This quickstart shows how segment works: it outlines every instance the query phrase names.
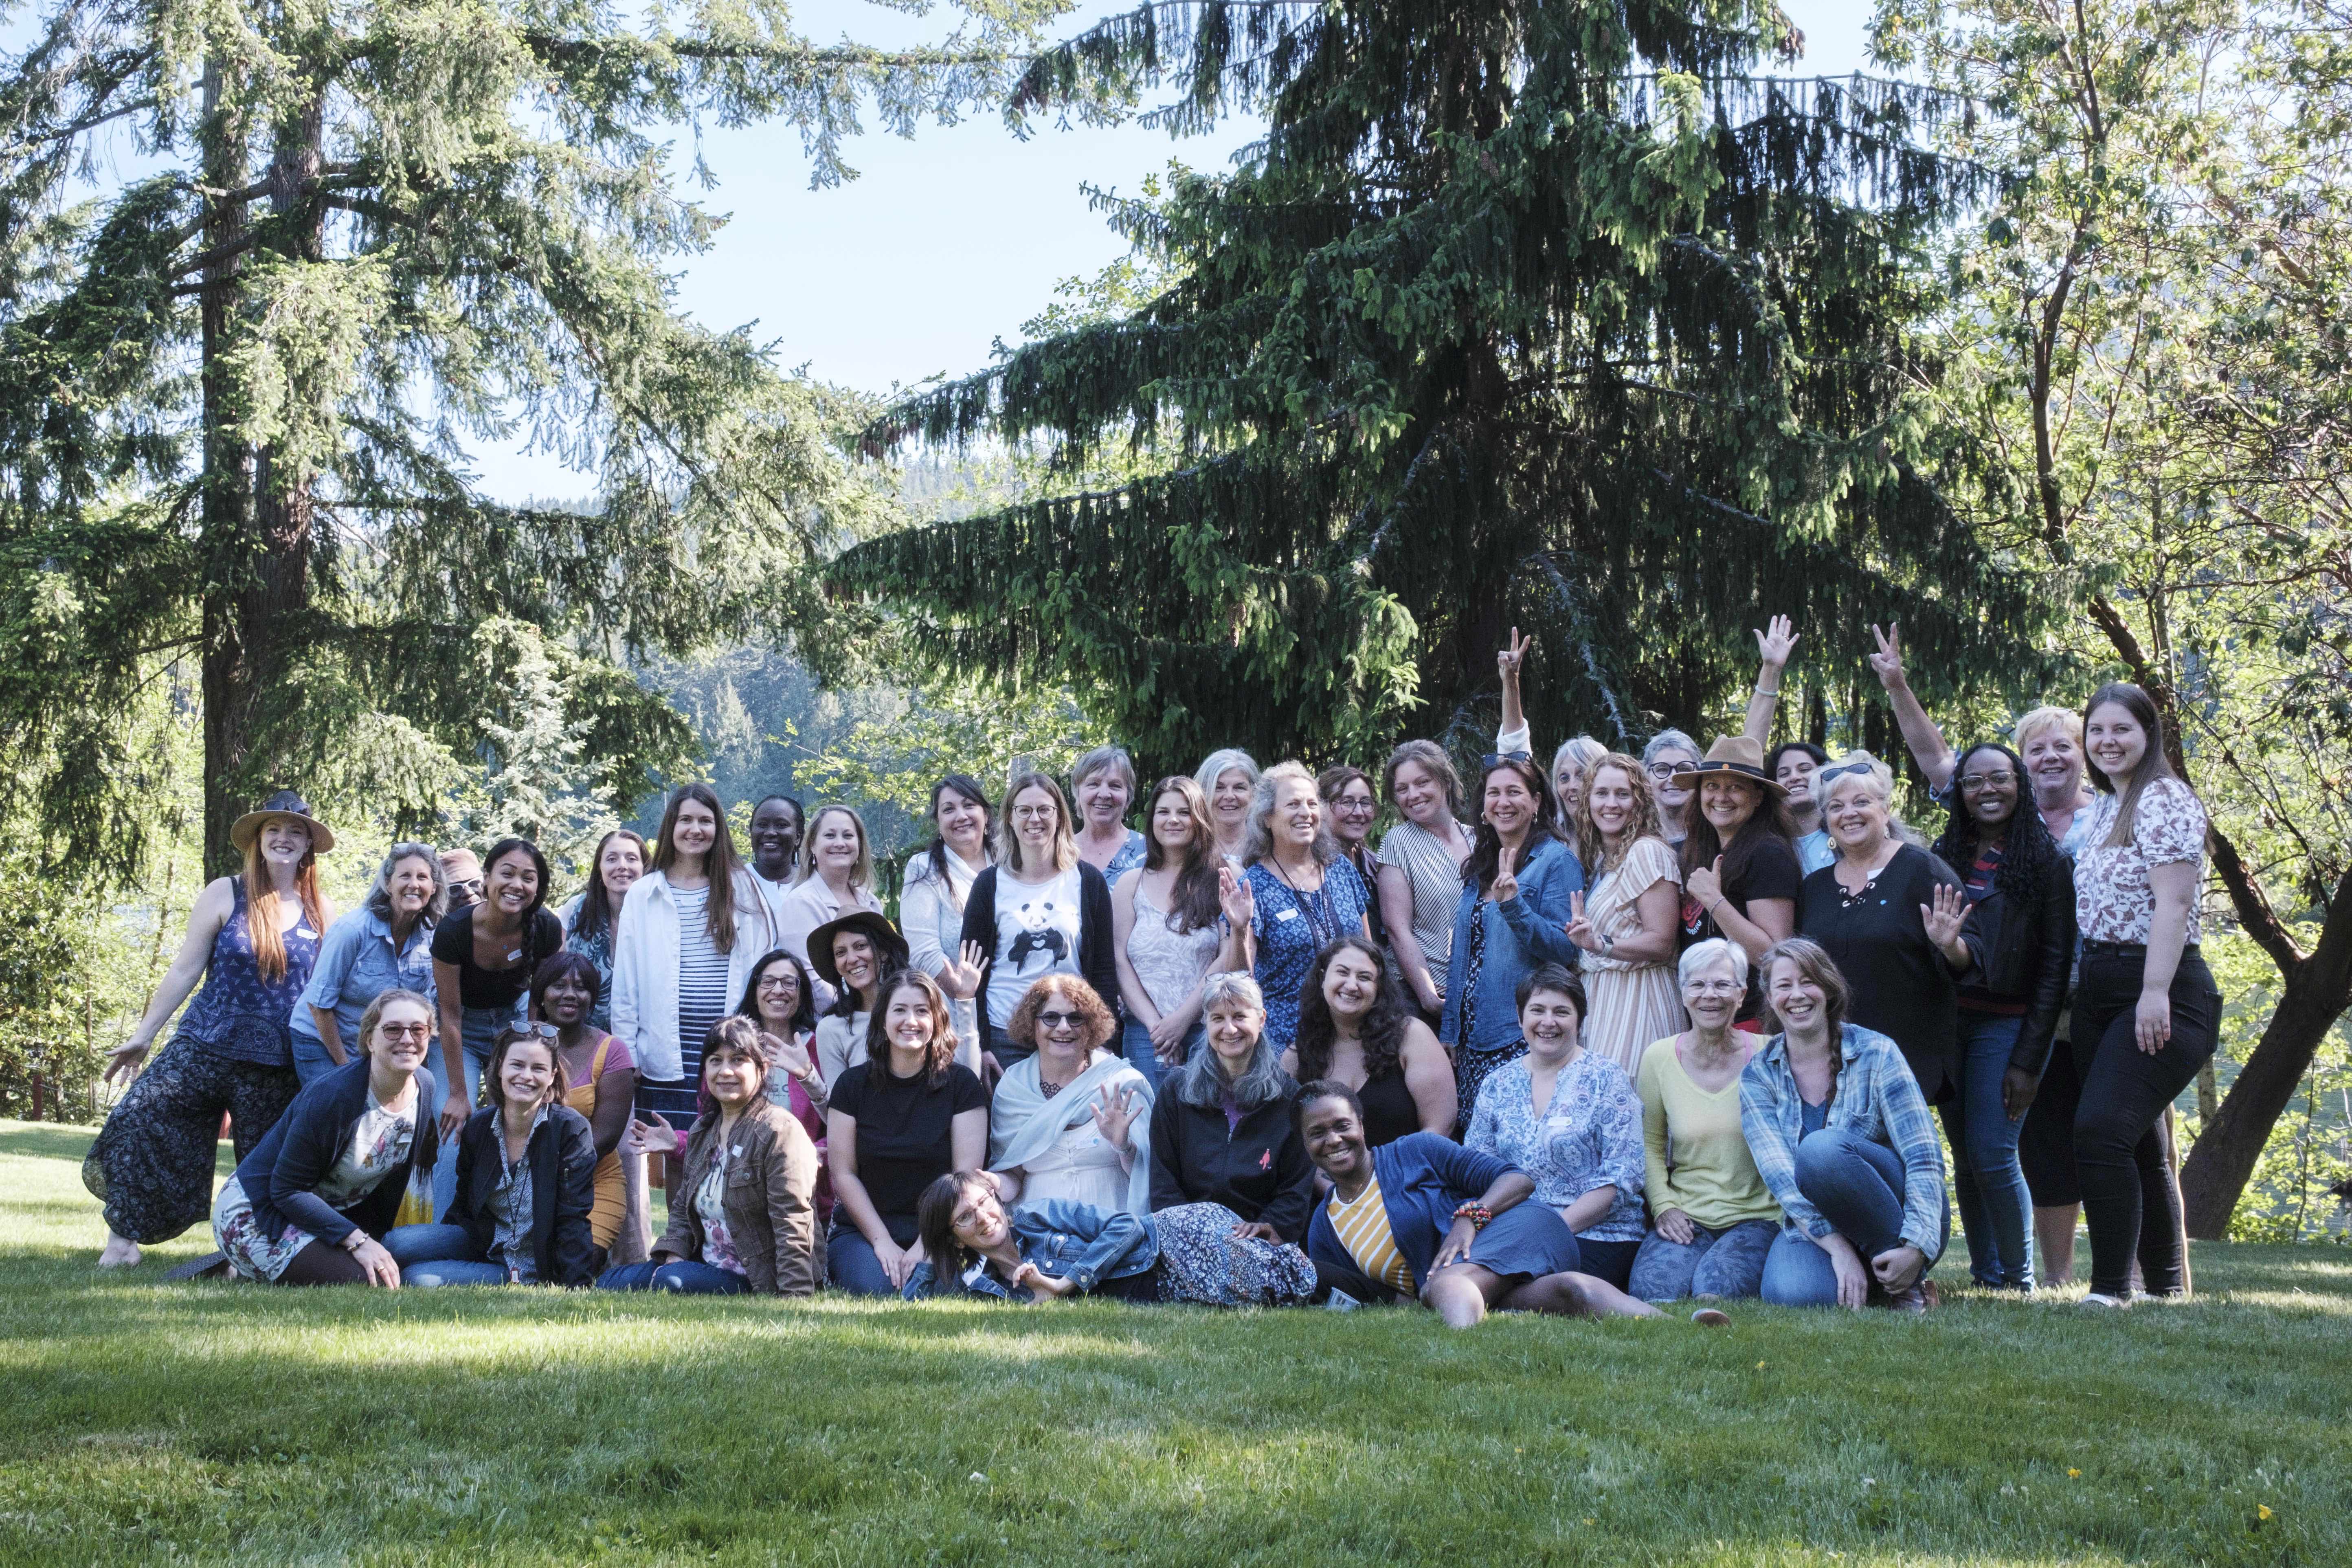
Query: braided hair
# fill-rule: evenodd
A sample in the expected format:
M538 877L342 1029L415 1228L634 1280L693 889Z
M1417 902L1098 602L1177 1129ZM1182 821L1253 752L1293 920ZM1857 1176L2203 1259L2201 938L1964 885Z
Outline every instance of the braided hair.
M2007 825L1995 886L2014 907L2033 908L2063 856L2033 805L2027 769L2016 752L1998 742L1979 742L1961 752L1954 770L1948 822L1932 849L1947 865L1963 872L1976 859L1979 826L1966 805L1957 780L1966 772L1970 756L1991 750L2009 761L2018 781L2018 803Z

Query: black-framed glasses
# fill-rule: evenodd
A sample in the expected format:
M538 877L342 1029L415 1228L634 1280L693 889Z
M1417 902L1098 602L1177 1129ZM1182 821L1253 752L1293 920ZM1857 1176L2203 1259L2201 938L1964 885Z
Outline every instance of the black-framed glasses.
M1995 773L1973 773L1961 777L1958 784L1963 792L1977 793L1995 784L2014 784L2019 777L2013 770L2005 770Z
M1481 761L1482 770L1490 771L1510 763L1528 763L1532 761L1529 752L1515 751L1507 752L1493 752L1483 754Z

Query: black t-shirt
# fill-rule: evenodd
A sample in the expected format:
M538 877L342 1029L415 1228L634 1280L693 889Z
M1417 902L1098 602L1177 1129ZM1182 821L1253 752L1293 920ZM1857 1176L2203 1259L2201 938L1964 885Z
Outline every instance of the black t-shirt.
M934 1086L924 1074L901 1079L868 1061L843 1071L831 1091L830 1109L856 1121L856 1169L877 1214L902 1247L913 1241L915 1208L925 1186L952 1169L952 1119L959 1113L988 1106L988 1097L978 1078L966 1068L953 1063Z
M475 961L474 918L486 905L478 903L446 916L435 929L431 950L434 960L457 965L460 972L460 1003L467 1008L510 1008L527 992L538 963L562 949L562 926L554 914L543 909L537 911L509 951L519 955L509 968L483 969Z
M1738 856L1726 853L1722 897L1745 914L1753 900L1778 899L1799 901L1804 882L1801 863L1793 845L1775 833L1765 833ZM1723 934L1705 907L1686 893L1682 901L1683 930L1679 946L1683 949Z
M1848 896L1837 879L1837 866L1827 867L1804 879L1798 931L1820 943L1835 962L1852 994L1848 1021L1891 1037L1899 1045L1927 1101L1937 1101L1957 1078L1956 983L1945 958L1928 940L1920 910L1932 903L1936 886L1962 886L1958 876L1932 854L1906 844L1859 895Z

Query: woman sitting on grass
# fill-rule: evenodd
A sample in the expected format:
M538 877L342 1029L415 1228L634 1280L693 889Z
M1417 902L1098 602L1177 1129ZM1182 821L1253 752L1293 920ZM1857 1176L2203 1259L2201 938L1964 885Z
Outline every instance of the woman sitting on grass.
M442 1224L401 1226L385 1236L384 1246L401 1266L403 1283L415 1287L544 1283L573 1287L591 1286L604 1268L605 1248L595 1244L591 1228L598 1160L588 1119L565 1104L566 1079L557 1050L558 1026L537 1023L499 1035L483 1079L491 1104L473 1113L460 1132L455 1199Z
M1038 1302L1090 1294L1124 1300L1215 1306L1302 1304L1316 1289L1317 1273L1297 1247L1233 1237L1238 1216L1216 1204L1181 1205L1142 1220L1122 1210L1057 1200L1034 1209L1006 1210L1001 1177L990 1173L961 1171L942 1176L927 1188L918 1208L925 1257L902 1292L908 1300L962 1294L1007 1302Z
M416 992L396 988L380 993L361 1019L359 1058L313 1080L239 1165L215 1202L215 1244L239 1277L289 1285L364 1284L397 1289L400 1267L378 1237L390 1230L415 1173L431 1172L437 1152L436 1122L420 1111L430 1104L430 1074L424 1069L435 1028L432 1004Z
M686 1148L684 1175L665 1233L653 1247L651 1260L612 1268L597 1283L604 1289L658 1289L675 1293L812 1295L819 1278L814 1192L817 1175L816 1149L799 1121L765 1096L770 1049L754 1021L736 1014L719 1020L704 1037L700 1057L701 1081L715 1109L698 1116ZM640 1121L632 1125L632 1139L646 1149L667 1149L673 1135Z
M1154 1212L1186 1205L1220 1205L1238 1216L1235 1236L1297 1245L1306 1233L1314 1177L1291 1108L1297 1084L1282 1069L1265 1036L1265 1011L1258 983L1245 973L1221 972L1205 982L1202 994L1207 1047L1164 1080L1150 1118L1150 1201Z
M1657 1310L1599 1279L1572 1270L1579 1248L1565 1222L1545 1205L1523 1202L1535 1191L1532 1178L1492 1155L1478 1153L1439 1135L1418 1131L1373 1150L1367 1142L1357 1092L1338 1080L1319 1080L1303 1088L1297 1102L1306 1147L1333 1188L1310 1222L1307 1250L1325 1279L1362 1300L1419 1299L1455 1329L1475 1326L1493 1306L1564 1315L1658 1316ZM1720 1312L1703 1310L1696 1320L1715 1325L1727 1321Z
M1742 1128L1758 1169L1787 1217L1763 1264L1761 1296L1768 1304L1861 1307L1873 1299L1903 1310L1926 1311L1932 1303L1924 1277L1942 1249L1949 1227L1942 1153L1923 1096L1899 1047L1886 1036L1845 1021L1850 998L1845 981L1823 947L1800 937L1773 944L1760 963L1767 1003L1784 1031L1769 1038L1742 1071Z

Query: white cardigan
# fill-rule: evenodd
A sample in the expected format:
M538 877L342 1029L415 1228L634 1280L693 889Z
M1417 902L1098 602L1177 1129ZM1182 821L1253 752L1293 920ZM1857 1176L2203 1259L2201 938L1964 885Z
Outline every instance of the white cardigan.
M628 1045L641 1079L668 1082L683 1077L683 1058L678 1037L678 976L681 943L677 905L665 874L655 870L641 877L628 889L617 919L613 942L612 1033ZM738 868L733 893L736 942L729 956L728 994L730 1003L742 995L754 963L776 944L766 904L750 872Z

